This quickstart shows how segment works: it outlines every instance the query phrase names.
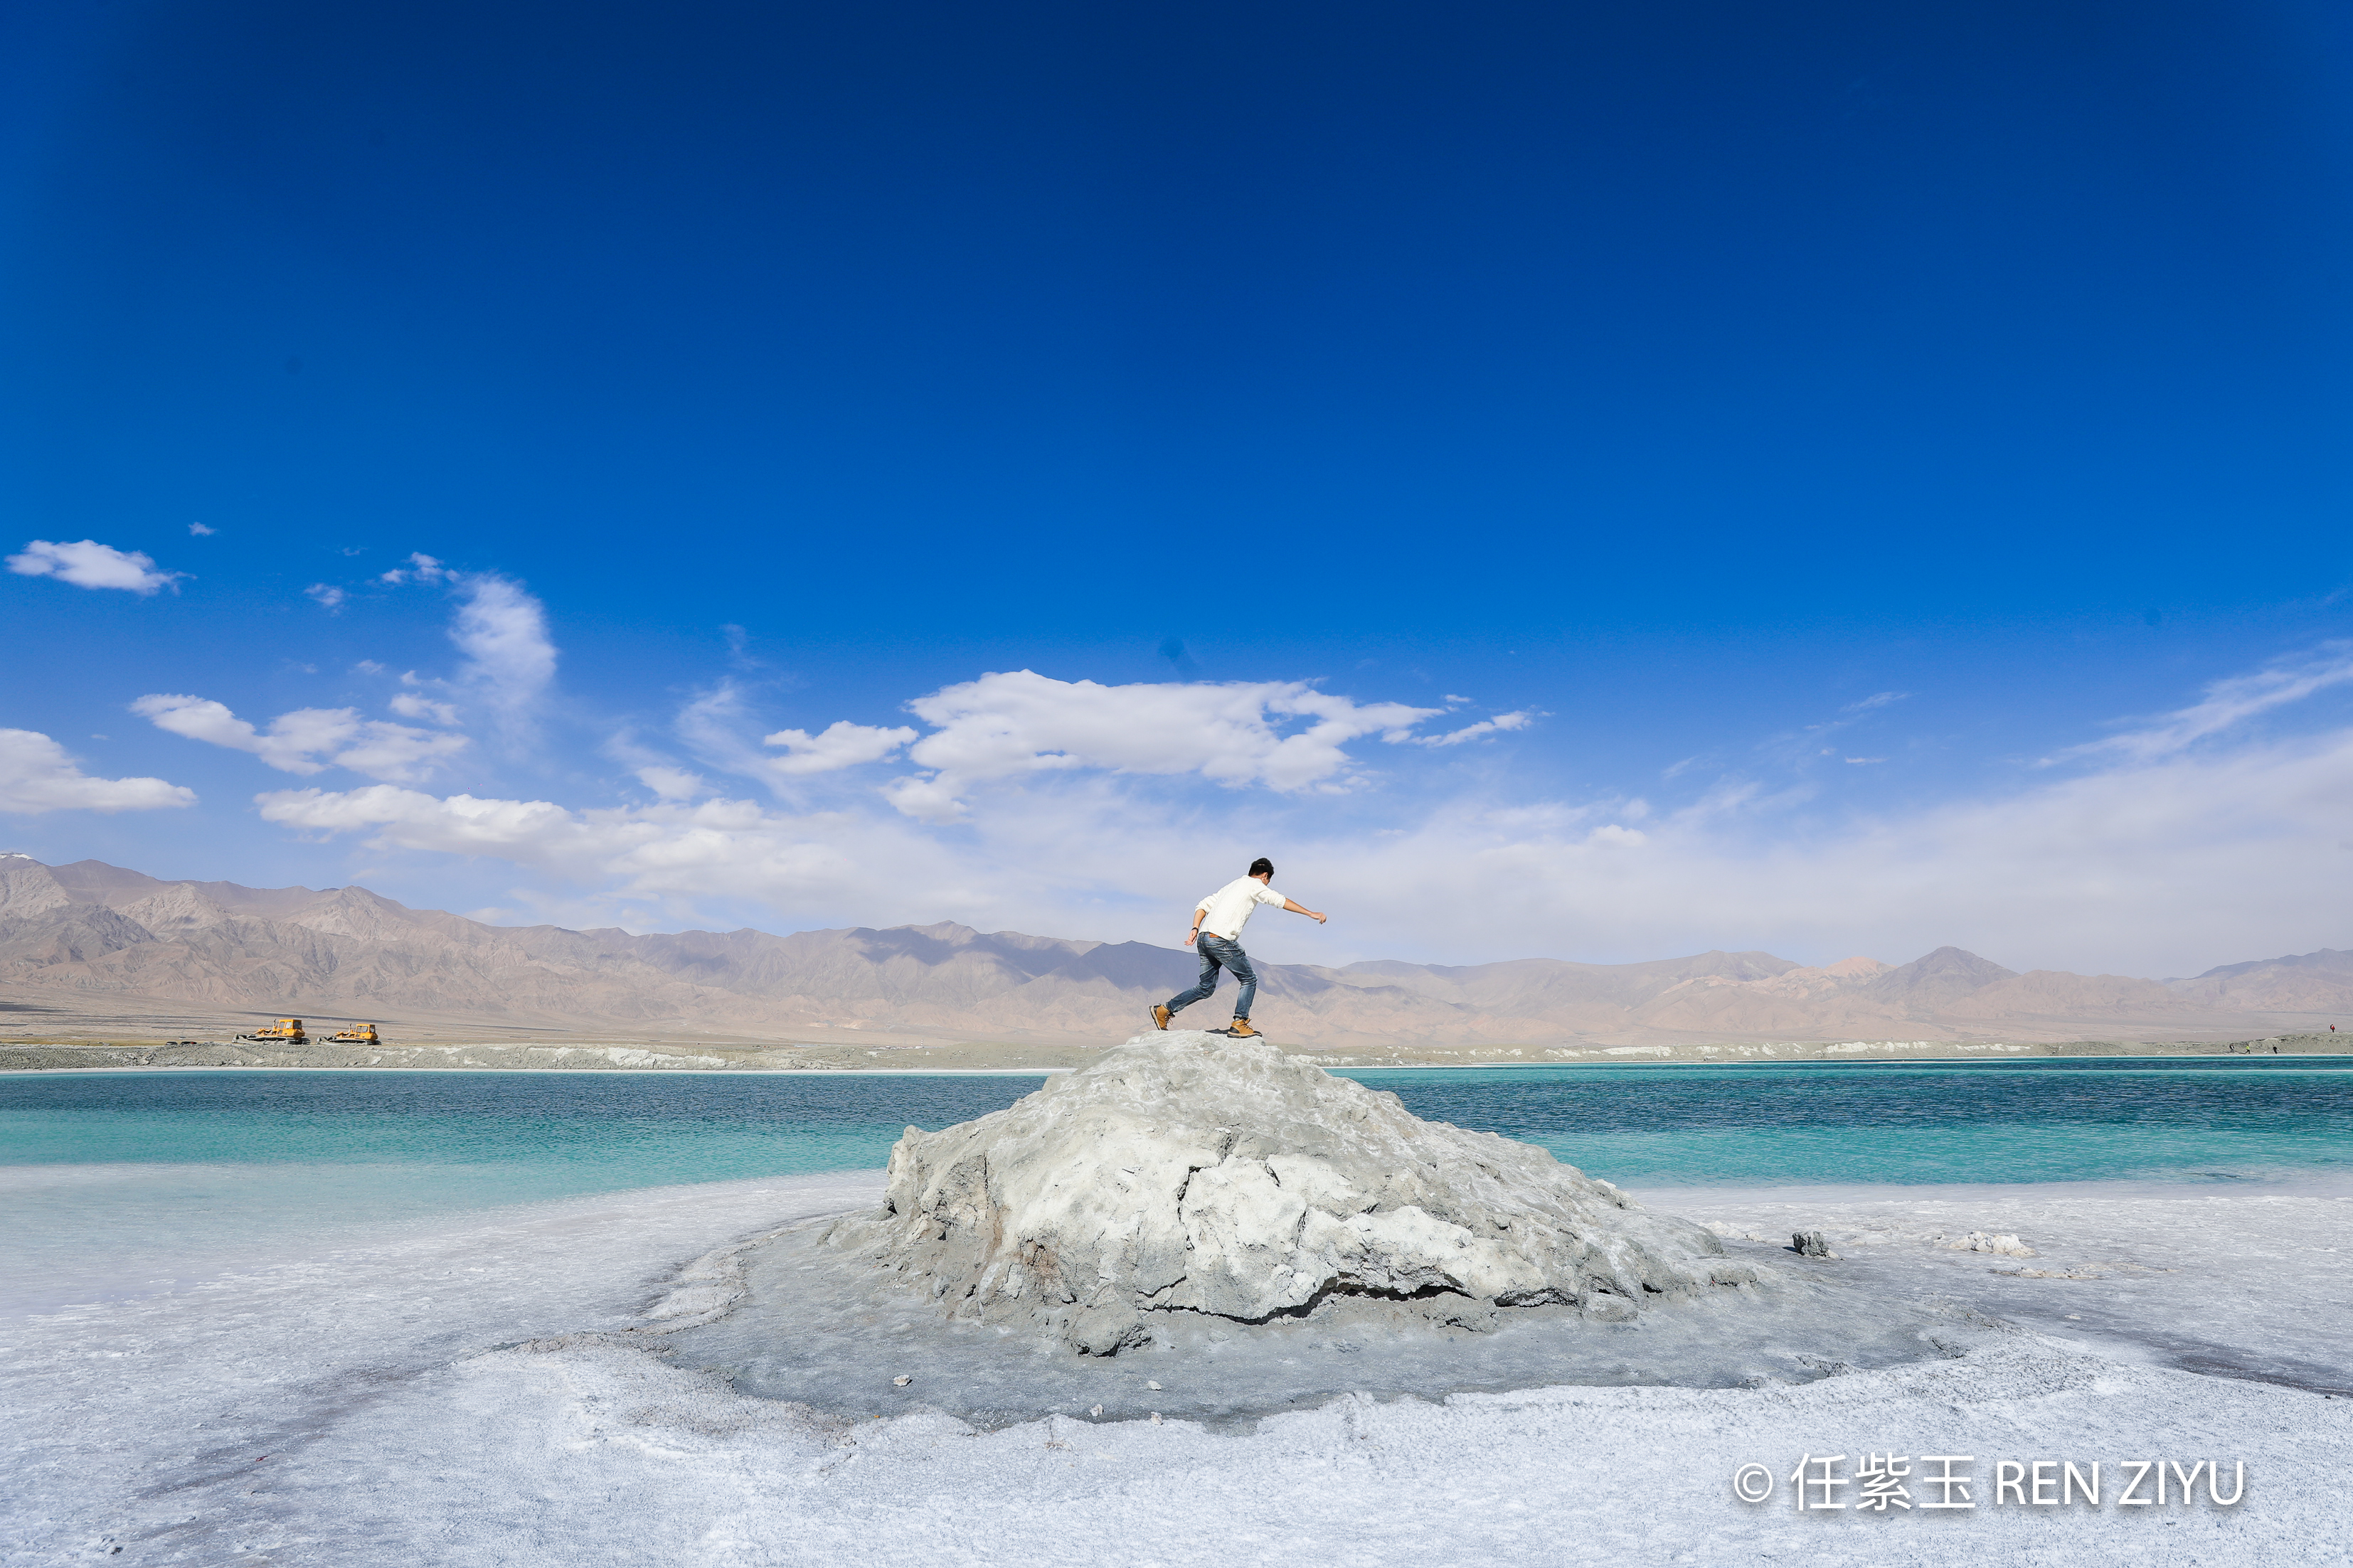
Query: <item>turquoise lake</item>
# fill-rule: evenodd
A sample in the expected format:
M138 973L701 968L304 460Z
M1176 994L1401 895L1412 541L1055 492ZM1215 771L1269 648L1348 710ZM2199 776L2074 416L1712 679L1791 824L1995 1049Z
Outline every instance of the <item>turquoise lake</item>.
M1628 1185L2255 1179L2353 1164L2353 1058L2200 1058L2155 1060L2067 1059L1941 1064L1381 1069L1347 1075L1398 1094L1417 1115L1535 1142L1591 1173ZM1044 1075L670 1075L610 1073L214 1072L14 1075L0 1079L0 1163L297 1165L436 1168L495 1202L673 1184L880 1167L904 1126L935 1129L1001 1108L1041 1085Z
M941 1128L1002 1107L1041 1085L1044 1075L846 1075L217 1070L0 1076L0 1203L11 1215L0 1249L0 1308L161 1288L207 1275L228 1262L436 1222L450 1215L656 1186L879 1169L904 1127ZM1536 1143L1590 1173L1631 1187L2139 1181L2256 1184L2343 1173L2353 1164L2353 1058L2199 1058L1905 1064L1365 1070L1348 1075L1398 1094L1416 1114Z

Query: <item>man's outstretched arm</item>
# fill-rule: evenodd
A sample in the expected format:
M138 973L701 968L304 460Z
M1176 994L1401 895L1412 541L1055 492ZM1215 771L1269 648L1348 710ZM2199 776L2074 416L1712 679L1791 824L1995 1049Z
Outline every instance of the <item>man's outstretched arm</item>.
M1199 933L1200 927L1207 916L1208 909L1206 904L1197 908L1191 929L1184 942L1185 945L1193 945Z
M1320 924L1326 922L1328 917L1324 913L1307 909L1286 897L1283 901L1282 907L1285 910L1303 914L1314 920Z

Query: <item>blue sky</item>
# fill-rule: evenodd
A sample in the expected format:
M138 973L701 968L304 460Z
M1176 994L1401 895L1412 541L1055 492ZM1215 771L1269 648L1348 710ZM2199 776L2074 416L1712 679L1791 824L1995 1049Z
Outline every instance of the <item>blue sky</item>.
M1333 926L1289 922L1258 940L1281 959L1644 958L1722 945L1816 962L1960 943L2009 964L2168 974L2353 941L2353 18L2325 4L1231 7L30 4L0 23L0 606L11 648L0 693L0 832L28 853L254 883L344 883L508 922L788 928L926 921L1174 942L1189 900L1261 852Z

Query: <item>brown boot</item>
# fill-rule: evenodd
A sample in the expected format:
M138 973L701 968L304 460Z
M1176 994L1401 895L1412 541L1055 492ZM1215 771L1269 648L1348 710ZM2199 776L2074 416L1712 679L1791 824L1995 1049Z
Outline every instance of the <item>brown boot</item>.
M1231 1037L1239 1039L1263 1038L1262 1035L1254 1029L1248 1019L1237 1017L1227 1030L1221 1032Z
M1149 1010L1155 1027L1160 1030L1167 1029L1172 1015L1171 1010L1165 1005L1154 1005Z

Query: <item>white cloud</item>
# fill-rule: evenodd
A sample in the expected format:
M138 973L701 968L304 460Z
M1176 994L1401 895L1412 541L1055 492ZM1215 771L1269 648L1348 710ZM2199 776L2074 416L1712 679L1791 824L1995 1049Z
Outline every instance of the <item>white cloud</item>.
M217 531L201 522L191 522L188 526L189 535L195 537L209 537L215 535Z
M781 760L762 752L748 742L744 732L749 726L744 694L732 681L723 680L717 687L694 698L681 710L675 726L678 735L699 759L713 767L728 773L784 782L776 770ZM662 761L649 754L645 760Z
M1432 736L1412 737L1414 743L1433 747L1456 745L1495 733L1526 729L1536 717L1533 712L1523 710L1497 715L1493 720L1479 721L1452 731Z
M993 798L954 835L909 821L939 814L921 802L904 817L853 810L793 815L735 800L572 812L549 802L437 797L415 790L293 791L260 797L269 820L314 831L368 834L373 847L500 858L605 893L680 900L738 899L766 905L783 925L955 920L1044 935L1174 942L1183 904L1261 852L1277 858L1285 891L1335 912L1329 932L1266 931L1266 958L1325 963L1388 955L1464 963L1534 954L1610 962L1724 948L1763 948L1806 962L1864 952L1897 963L1950 942L2010 964L2143 974L2191 973L2218 963L2345 943L2342 889L2311 868L2334 862L2353 787L2353 731L2286 744L2118 766L1986 799L1827 821L1789 812L1755 785L1725 785L1689 806L1660 813L1635 800L1502 802L1462 797L1394 814L1388 832L1298 816L1280 796L1245 796L1208 815L1145 805L1116 777L1058 775L1045 793Z
M2110 753L2139 759L2151 759L2174 753L2259 715L2334 686L2353 680L2353 642L2332 640L2298 659L2279 662L2252 674L2231 677L2208 685L2202 701L2164 715L2156 721L2106 739L2063 751L2052 762Z
M688 770L659 764L649 764L636 769L636 777L664 801L684 801L706 792L709 786L702 775Z
M337 765L379 780L411 782L428 777L469 744L465 736L427 731L386 721L372 721L361 724L358 733L330 759Z
M280 770L311 774L323 770L327 763L315 760L311 753L330 750L355 732L359 720L355 710L299 710L278 717L266 733L237 717L226 705L192 695L158 693L142 696L131 705L131 710L173 734L252 753Z
M1668 814L1646 826L1641 844L1592 828L1613 814L1610 802L1507 811L1464 801L1437 811L1409 834L1363 846L1314 845L1320 907L1372 922L1380 932L1372 948L1494 957L1520 952L1626 960L1718 947L1757 947L1815 961L1859 951L1898 963L1949 942L2011 965L2144 974L2193 973L2218 963L2345 943L2343 889L2311 869L2338 833L2353 790L2353 731L2313 739L2116 767L2035 788L1916 810L1808 823L1750 799ZM1435 910L1455 929L1435 938L1399 916Z
M1162 776L1193 773L1229 786L1257 783L1282 792L1344 784L1351 761L1342 745L1372 733L1392 742L1409 739L1411 726L1442 710L1389 703L1363 704L1319 691L1311 683L1160 683L1105 686L1090 681L1064 682L1024 670L987 675L908 703L909 710L934 729L910 750L910 759L934 776L894 784L891 797L907 814L939 821L962 809L959 799L973 784L1054 771L1081 768ZM1305 727L1286 734L1282 730L1303 720Z
M335 764L380 779L410 782L425 777L468 744L464 736L440 734L380 721L364 721L355 709L301 709L280 715L260 731L219 702L190 695L152 693L132 702L131 710L171 733L252 754L277 770L308 775Z
M459 682L475 689L492 710L516 719L543 694L554 677L558 652L549 637L543 605L516 582L492 574L470 574L459 580L463 601L448 636L468 661L459 673Z
M196 803L195 792L154 777L108 779L85 775L64 748L47 734L18 729L0 729L0 811L31 816L56 810L91 810L104 813L187 806Z
M764 745L786 747L789 755L769 761L769 769L780 775L799 776L836 771L882 760L917 738L917 731L909 727L887 728L862 726L842 720L815 736L797 729L782 730L764 737Z
M966 811L963 802L956 797L955 786L944 780L913 774L893 780L882 791L885 799L903 816L931 824L947 824L963 820Z
M388 585L401 585L410 582L427 584L456 580L457 575L436 558L420 552L413 552L408 558L410 564L405 568L395 568L381 574L378 581Z
M434 849L471 855L488 849L526 863L549 861L551 855L584 838L582 820L553 803L485 799L461 795L440 798L386 784L338 793L306 790L276 792L257 796L263 819L324 832L379 829L376 847Z
M528 730L532 712L554 679L559 653L549 634L545 605L519 582L492 572L459 573L434 557L419 552L410 555L409 565L385 573L378 580L388 584L451 584L459 597L459 608L448 635L465 658L452 683L469 692L476 704L513 732ZM411 686L423 684L412 674L402 679Z
M311 584L304 590L305 594L331 612L339 608L349 597L343 589L322 583Z
M677 911L714 898L766 905L776 926L955 920L1049 935L1175 942L1187 900L1262 852L1278 860L1283 889L1335 914L1329 931L1274 921L1261 939L1269 960L1331 963L1377 955L1468 963L1538 954L1611 962L1723 948L1764 948L1809 963L1863 952L1899 962L1950 942L2009 964L2144 974L2186 973L2238 959L2348 944L2342 889L2329 875L2353 835L2353 729L2256 742L2211 731L2207 745L2151 756L2113 747L2088 757L2074 777L2033 771L1981 797L1884 812L1833 813L1802 791L1726 778L1679 806L1627 797L1428 800L1397 788L1339 804L1272 788L1219 796L1212 807L1164 785L1178 767L1209 781L1208 761L1271 771L1243 717L1218 746L1128 752L1071 724L1060 730L1001 699L997 743L965 779L1023 778L1026 789L955 793L950 773L896 781L885 794L898 815L851 796L830 811L789 810L682 794L693 773L633 759L660 804L576 812L550 802L437 796L414 789L297 790L260 797L268 819L311 832L365 835L375 847L503 858L605 898L652 899ZM963 696L936 709L950 733L981 705ZM1373 709L1352 705L1343 722L1373 734ZM1098 695L1073 696L1091 723Z
M751 802L721 800L573 812L550 802L434 795L386 784L338 793L293 789L256 797L264 820L322 834L367 833L370 847L492 858L549 872L571 880L615 883L632 895L658 897L683 891L800 904L871 900L877 875L917 887L938 879L922 874L921 862L941 858L902 827L883 827L835 813L795 816L772 813Z
M454 704L427 698L415 691L406 690L396 693L390 700L388 705L392 710L405 717L427 721L447 727L457 726L459 718L459 711Z
M91 540L61 543L38 539L28 542L23 552L5 558L10 571L26 576L52 576L81 587L121 589L145 595L174 584L186 574L160 572L152 558L142 552L121 551Z
M767 734L764 743L787 749L781 759L753 751L744 735L748 719L744 693L730 681L698 697L679 714L677 731L700 758L713 767L791 788L821 775L886 760L906 747L909 760L924 772L893 780L881 794L904 815L934 824L965 820L969 793L996 783L1085 773L1169 777L1189 774L1230 786L1261 784L1281 792L1345 789L1362 782L1344 744L1372 734L1390 742L1416 740L1411 728L1441 710L1357 701L1323 692L1308 682L1229 684L1178 682L1116 686L1062 681L1026 671L989 674L910 701L907 709L932 729L919 740L915 729L838 721L818 734L793 728ZM1488 728L1519 728L1529 715L1505 715Z
M633 729L624 728L608 736L597 748L602 754L629 769L638 782L664 801L690 800L712 790L703 775L678 765L673 758L638 744Z
M678 734L696 756L712 767L744 776L758 778L796 795L816 776L839 772L886 758L917 736L912 727L886 728L839 721L813 736L797 729L778 731L763 737L762 745L786 748L787 755L775 756L755 749L746 738L751 721L744 693L733 681L725 681L695 698L681 710L676 726ZM612 752L630 763L665 761L625 747Z

